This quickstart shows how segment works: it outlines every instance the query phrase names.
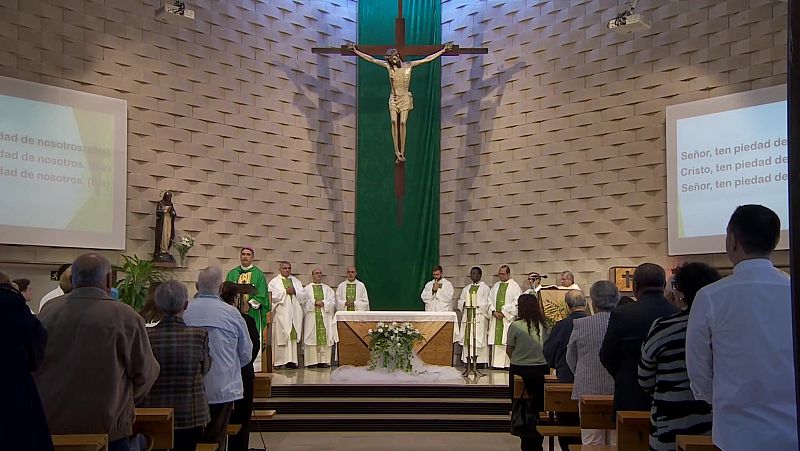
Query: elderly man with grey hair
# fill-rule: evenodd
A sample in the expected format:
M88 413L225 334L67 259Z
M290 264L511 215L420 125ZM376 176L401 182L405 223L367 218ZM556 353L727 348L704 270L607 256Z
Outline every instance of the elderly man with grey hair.
M595 315L577 320L573 323L573 330L567 346L566 362L575 375L572 399L579 400L581 395L610 395L614 393L614 380L601 363L599 357L599 352L608 324L611 312L616 306L620 298L620 294L616 286L611 281L597 281L590 287L590 294ZM587 429L581 429L582 445L611 445L614 440L614 431Z
M203 429L210 420L209 407L203 384L203 378L210 368L208 332L203 328L187 326L182 317L184 311L188 305L188 292L184 284L173 279L160 285L155 293L155 305L165 316L156 326L147 329L153 352L161 367L159 376L141 407L168 407L174 409L174 451L194 450L202 435Z
M108 434L109 450L128 450L148 447L140 437L131 438L135 403L143 401L159 374L159 365L152 352L143 320L130 306L113 300L109 295L112 281L110 261L98 254L83 254L72 263L72 290L69 294L52 300L38 317L47 331L49 338L43 362L35 377L50 428L51 434Z
M567 383L573 383L575 377L566 362L567 345L573 329L574 321L587 316L587 306L584 294L578 290L569 290L565 295L565 301L569 309L568 316L554 325L551 332L545 341L543 347L544 356L549 366L555 369L558 382ZM580 418L574 413L563 412L558 414L560 421L577 424ZM569 449L569 445L580 443L573 438L569 437L559 437L559 444L563 450Z
M210 370L204 380L205 393L209 403L210 421L205 428L202 438L202 442L217 443L220 451L226 451L227 426L235 400L243 399L243 384L240 369L250 363L253 346L245 321L237 309L221 300L218 294L223 281L223 276L219 267L211 266L200 271L197 281L198 295L189 305L183 317L188 326L200 327L208 331L211 365Z

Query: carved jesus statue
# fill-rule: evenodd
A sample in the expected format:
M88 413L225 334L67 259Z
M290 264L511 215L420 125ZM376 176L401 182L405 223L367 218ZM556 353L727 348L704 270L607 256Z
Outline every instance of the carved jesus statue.
M375 58L357 49L356 45L352 43L347 43L347 49L367 61L381 66L387 69L391 88L388 104L391 121L392 133L396 162L405 162L406 125L409 111L413 109L413 97L409 90L412 68L432 61L453 48L453 42L448 42L438 51L421 59L407 62L403 61L396 49L388 49L385 60Z

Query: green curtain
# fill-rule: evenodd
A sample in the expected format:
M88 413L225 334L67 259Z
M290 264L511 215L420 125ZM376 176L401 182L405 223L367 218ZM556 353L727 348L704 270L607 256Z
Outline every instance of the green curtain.
M402 224L398 224L398 208L394 187L395 167L390 122L387 104L390 90L386 69L359 59L357 84L358 96L358 121L355 238L356 263L360 279L367 285L372 310L423 310L419 295L425 282L430 279L432 266L438 263L439 253L440 121L441 67L438 60L414 69L411 85L414 105L408 120L405 173L405 194L402 200ZM387 45L394 42L394 21L397 10L397 0L371 0L358 2L358 43L364 45ZM438 44L441 40L441 0L405 0L404 5L407 44Z

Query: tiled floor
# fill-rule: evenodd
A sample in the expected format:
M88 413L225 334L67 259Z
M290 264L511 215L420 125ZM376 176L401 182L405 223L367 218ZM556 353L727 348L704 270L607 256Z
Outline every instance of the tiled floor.
M515 451L520 449L519 439L509 434L489 433L404 432L344 432L340 433L320 432L264 432L263 436L264 446L258 433L251 433L250 448L261 449L265 448L270 451L366 451L370 450L389 451L431 451L435 450L460 451ZM544 449L549 450L546 439ZM555 450L560 450L556 441Z

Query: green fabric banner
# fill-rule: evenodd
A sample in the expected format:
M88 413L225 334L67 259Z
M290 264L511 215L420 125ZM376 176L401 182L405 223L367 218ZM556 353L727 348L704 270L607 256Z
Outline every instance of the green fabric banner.
M407 134L405 173L405 194L402 200L402 224L398 223L398 202L395 196L395 161L388 108L390 86L386 69L359 59L357 84L358 102L357 177L356 183L355 248L358 277L367 285L371 310L423 310L420 293L426 281L431 279L431 267L439 262L440 127L441 67L439 60L414 68L412 76L411 89L415 107L409 114ZM388 45L394 42L394 31L397 0L371 0L358 2L358 45ZM406 0L403 5L406 22L406 41L408 45L421 44L435 45L441 42L441 0Z

